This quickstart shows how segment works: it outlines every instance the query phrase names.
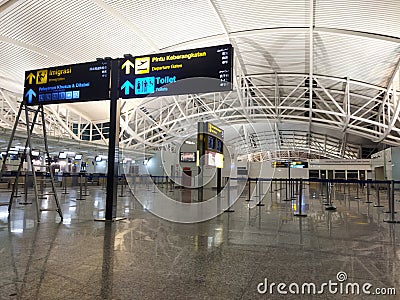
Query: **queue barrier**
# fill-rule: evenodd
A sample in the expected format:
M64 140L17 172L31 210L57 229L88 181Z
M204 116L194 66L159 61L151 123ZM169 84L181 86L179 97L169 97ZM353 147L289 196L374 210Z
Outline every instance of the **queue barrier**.
M231 181L247 182L248 186L248 196L245 201L251 201L252 194L251 185L255 183L255 197L257 200L256 206L263 206L263 182L270 182L270 188L271 194L276 191L285 189L285 198L281 201L293 201L297 199L299 209L303 208L303 184L318 183L320 194L325 200L326 210L332 210L336 209L332 203L332 192L334 185L339 185L340 192L343 184L344 189L343 194L350 195L350 190L351 184L355 185L356 193L353 199L360 199L359 194L360 187L366 187L366 199L365 203L370 204L371 186L375 185L377 203L372 206L377 207L383 207L381 201L380 190L386 188L389 207L389 211L384 212L389 214L389 218L384 222L393 223L400 223L395 218L396 210L395 212L394 188L396 184L400 186L400 181L386 180L328 179L272 178L265 178L225 177L225 184L229 191ZM156 183L153 187L153 192L155 192L155 185L166 185L171 193L175 188L175 179L182 178L179 176L163 176L135 175L123 174L118 177L118 181L121 188L120 198L125 196L126 187L128 183L128 179L135 183L144 184L148 190L151 182ZM79 173L72 173L54 174L58 178L63 189L63 194L68 193L67 188L67 178L77 178L79 185L79 198L76 200L84 200L88 193L87 187L89 180L105 187L106 174L81 172ZM26 196L28 178L34 175L27 172L23 181L18 184L23 185L25 190ZM37 171L36 176L43 179L50 178L50 173ZM16 176L13 171L3 173L3 178L11 178ZM17 186L15 190L15 197L21 197ZM226 212L233 212L230 203L230 197L229 200L229 206ZM300 216L305 215L303 211L299 211L296 215ZM42 184L41 191L44 191ZM134 189L137 184L133 184ZM45 181L40 182L44 185ZM228 191L228 197L230 196Z

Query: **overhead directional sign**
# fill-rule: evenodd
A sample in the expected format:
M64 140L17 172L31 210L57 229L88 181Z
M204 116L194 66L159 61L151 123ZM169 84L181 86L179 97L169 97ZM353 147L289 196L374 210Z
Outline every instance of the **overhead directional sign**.
M225 91L232 90L233 49L231 44L225 45L173 52L164 53L135 57L121 59L120 68L120 89L119 94L121 98L137 98L149 96L160 96Z
M110 62L106 60L63 66L37 70L25 71L25 80L24 99L27 105L50 104L54 104L78 102L109 99L110 91Z

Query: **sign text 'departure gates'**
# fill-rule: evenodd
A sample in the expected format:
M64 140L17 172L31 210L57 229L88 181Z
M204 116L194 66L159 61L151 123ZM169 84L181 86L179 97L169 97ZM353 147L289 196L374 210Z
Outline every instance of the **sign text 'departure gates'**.
M121 59L120 70L120 98L137 98L149 96L160 96L199 93L225 91L232 90L232 71L233 49L231 45L223 45L211 47L173 52Z
M110 88L117 90L121 98L139 98L149 96L161 96L224 91L232 90L233 54L233 49L231 45L225 45L180 51L129 58L119 59L119 86L110 86L110 78L111 60L103 60L92 62L26 71L25 80L24 99L27 105L73 103L78 102L110 99Z

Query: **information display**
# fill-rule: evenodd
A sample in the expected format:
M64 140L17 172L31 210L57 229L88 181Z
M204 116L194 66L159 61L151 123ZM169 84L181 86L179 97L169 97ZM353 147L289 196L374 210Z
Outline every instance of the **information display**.
M199 157L204 157L204 164L210 166L219 168L223 168L224 157L223 152L223 146L224 130L208 122L198 122L198 130L197 149L199 152Z
M58 158L61 159L66 159L67 157L67 153L63 152L59 152Z
M226 91L232 90L233 54L233 49L231 44L225 45L164 53L121 59L120 68L120 98L137 98L149 96L160 96L199 93Z
M289 162L285 161L275 161L273 162L272 163L272 168L288 168L289 166Z
M88 101L109 99L110 95L110 61L101 60L93 62L55 67L51 68L26 71L25 78L24 99L27 105L50 104L70 103Z
M220 153L218 153L211 151L206 150L205 153L205 164L209 166L212 166L218 168L223 168L224 164L224 155Z
M196 160L196 152L180 152L180 162L195 162Z
M308 162L300 161L292 161L294 162L290 162L290 168L308 168Z

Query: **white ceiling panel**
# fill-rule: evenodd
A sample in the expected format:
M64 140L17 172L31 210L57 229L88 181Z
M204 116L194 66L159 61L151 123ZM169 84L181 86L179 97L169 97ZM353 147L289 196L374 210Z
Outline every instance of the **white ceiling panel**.
M54 63L54 61L45 55L42 55L34 51L21 47L11 44L0 41L0 51L1 55L0 64L0 75L11 81L15 81L16 85L12 87L12 91L22 93L23 89L24 75L25 75L24 70L34 69L42 67L44 65L49 65ZM0 87L4 87L1 84L1 78L0 81Z
M44 1L33 0L27 1L10 11L1 18L0 31L2 35L11 39L37 47L61 57L70 62L94 61L97 57L118 57L125 53L137 54L150 51L150 49L137 34L118 20L111 17L111 15L89 0L72 1L60 0L50 0Z
M395 66L400 57L400 44L356 36L325 33L316 33L314 36L314 72L318 74L326 74L333 76L345 78L345 77L386 87L388 79L392 73Z
M302 73L307 72L308 67L307 60L308 62L307 37L307 33L270 33L266 32L262 35L252 36L248 38L246 37L235 38L236 51L244 63L248 74L271 73Z
M397 0L385 0L381 1L371 0L318 0L315 11L315 25L318 27L326 27L365 32L391 36L400 38L400 27L399 23L400 19L400 2Z
M216 6L220 12L223 19L226 23L227 28L229 32L236 32L267 28L290 27L303 27L308 26L309 12L309 1L299 0L279 0L259 1L237 0L214 0Z
M126 0L117 1L109 0L103 1L124 16L142 32L154 42L158 49L153 49L154 51L172 46L184 42L200 39L205 37L219 35L224 33L223 27L214 8L209 0L193 0L181 1L177 0L167 1Z

